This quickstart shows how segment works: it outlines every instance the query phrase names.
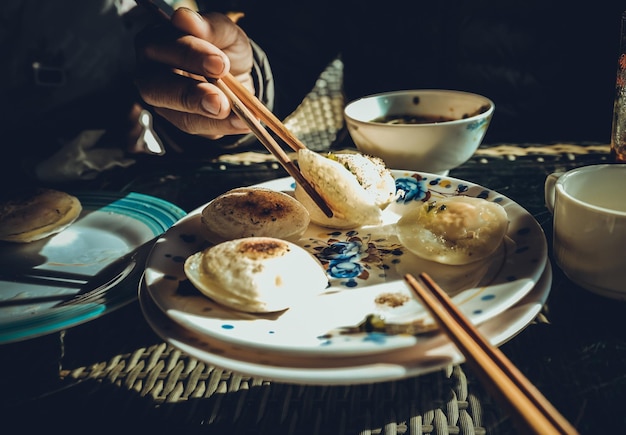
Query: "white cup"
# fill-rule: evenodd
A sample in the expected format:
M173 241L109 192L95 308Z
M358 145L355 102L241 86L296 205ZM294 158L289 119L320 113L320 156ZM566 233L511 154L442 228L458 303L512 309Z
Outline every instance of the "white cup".
M546 206L553 215L553 250L557 264L571 281L592 292L615 299L626 300L626 165L616 164L602 164L582 167L565 172L553 173L548 176L545 183L545 196Z

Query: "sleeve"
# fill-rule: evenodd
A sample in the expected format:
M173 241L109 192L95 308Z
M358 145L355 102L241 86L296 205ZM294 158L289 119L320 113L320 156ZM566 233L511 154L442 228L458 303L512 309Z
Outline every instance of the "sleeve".
M250 39L250 43L253 51L253 67L251 72L255 88L255 95L268 109L272 110L274 105L274 83L272 71L267 56L260 46Z

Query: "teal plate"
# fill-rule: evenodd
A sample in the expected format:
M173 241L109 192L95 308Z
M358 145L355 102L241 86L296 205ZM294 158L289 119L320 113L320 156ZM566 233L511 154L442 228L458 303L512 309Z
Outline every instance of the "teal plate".
M16 342L55 332L89 321L123 306L136 299L138 284L148 252L156 238L187 214L180 207L158 198L138 193L75 192L84 209L78 219L64 231L42 240L26 244L0 243L0 343ZM62 306L58 304L95 286L104 286L103 296L90 302ZM136 262L133 267L110 267L115 262L127 260ZM132 261L128 254L134 251L138 252ZM119 269L124 269L124 276L119 276Z

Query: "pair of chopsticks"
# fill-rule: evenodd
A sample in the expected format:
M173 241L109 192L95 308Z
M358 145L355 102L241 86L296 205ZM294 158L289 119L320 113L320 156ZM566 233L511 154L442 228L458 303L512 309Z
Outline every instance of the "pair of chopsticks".
M326 202L302 174L299 169L264 127L259 120L263 121L267 126L291 148L296 152L306 147L300 140L287 129L283 123L237 80L229 73L221 79L216 80L206 79L214 82L230 101L232 109L248 126L259 140L272 154L289 174L307 193L325 215L329 217L333 217L333 212ZM161 20L170 21L171 9L167 4L160 0L136 0L137 4L144 7Z
M468 364L494 396L498 397L506 403L516 422L525 433L529 431L536 434L578 434L576 430L554 407L501 351L489 343L452 301L448 295L440 288L428 274L423 273L418 276L427 287L422 286L415 277L410 274L405 275L405 279L415 293L431 312L437 322L465 357Z
M263 104L229 73L221 79L216 80L215 83L230 100L232 109L248 126L259 140L276 158L283 167L307 193L316 204L329 218L333 216L333 211L319 194L302 174L299 169L258 120L257 117L261 119L282 139L296 152L305 147Z

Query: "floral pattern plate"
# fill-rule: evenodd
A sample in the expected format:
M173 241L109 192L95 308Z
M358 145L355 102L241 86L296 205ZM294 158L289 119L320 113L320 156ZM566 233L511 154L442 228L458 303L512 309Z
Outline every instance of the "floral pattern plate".
M178 222L159 238L147 262L145 277L147 290L158 307L169 317L183 326L222 341L245 347L284 353L328 357L377 353L408 347L428 338L427 334L389 334L382 332L354 332L353 328L371 314L383 316L389 324L413 323L427 330L435 325L432 318L412 294L403 278L406 273L418 274L426 271L445 289L460 308L475 324L479 324L503 312L522 298L534 287L544 270L547 259L547 244L542 228L528 212L513 201L498 193L466 181L438 175L393 170L399 199L384 211L384 221L382 225L348 230L334 230L311 224L299 244L318 258L326 269L331 285L317 296L307 298L283 312L263 315L246 314L223 307L198 292L185 277L183 263L188 256L208 246L203 237L200 207ZM510 223L507 236L498 253L491 260L462 266L448 266L420 259L402 246L395 233L395 224L401 215L426 201L453 195L467 195L497 202L506 209ZM289 193L293 193L293 178L283 178L260 185Z

